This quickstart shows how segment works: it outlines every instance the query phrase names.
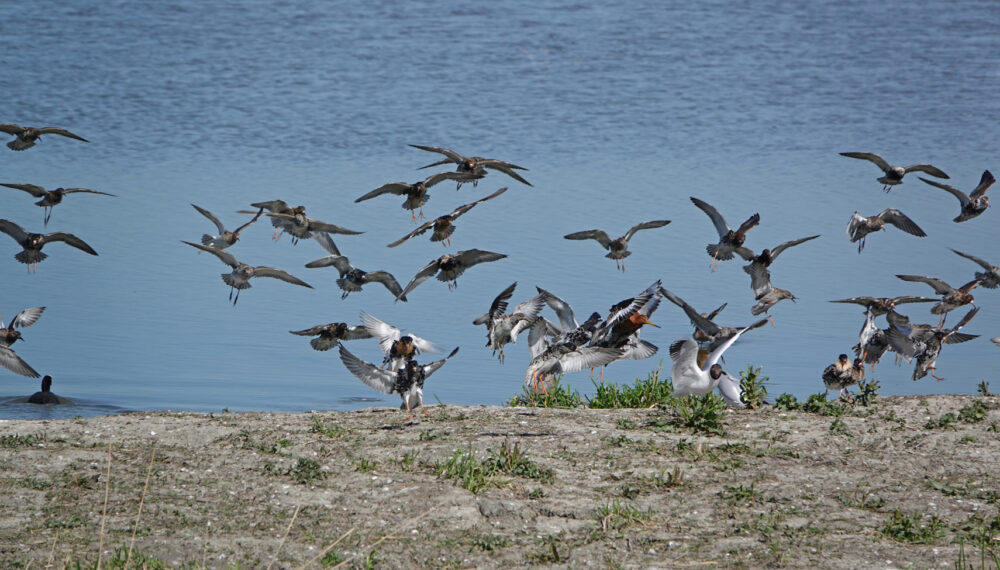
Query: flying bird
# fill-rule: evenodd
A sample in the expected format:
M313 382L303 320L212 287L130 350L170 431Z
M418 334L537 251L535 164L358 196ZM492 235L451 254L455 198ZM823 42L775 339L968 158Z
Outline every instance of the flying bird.
M364 233L348 229L332 224L313 219L305 215L304 208L300 206L294 213L279 213L269 212L264 215L282 221L281 226L284 231L292 236L291 240L293 244L297 244L300 239L307 239L321 233L329 233L345 235L358 235ZM242 211L238 213L253 213Z
M660 291L661 295L682 309L696 328L692 337L700 344L708 343L706 347L710 353L741 330L753 330L766 324L769 319L762 319L746 327L726 327L717 325L713 320L728 304L724 304L711 313L703 314L699 313L690 305L674 293L661 287Z
M958 333L979 311L978 307L969 311L954 328L949 329L924 327L912 329L909 334L901 328L891 327L887 335L889 343L899 355L909 362L915 357L916 363L912 377L915 382L930 373L932 377L939 381L946 380L938 376L932 371L936 370L936 361L944 343L952 344L969 340L978 336Z
M525 386L530 386L534 392L548 393L548 378L558 375L603 366L620 358L625 353L621 349L605 347L579 347L571 342L550 345L540 354L532 358L526 371L524 380Z
M421 181L412 183L396 182L385 184L367 193L356 199L355 203L363 201L388 193L407 197L401 207L411 211L412 221L416 221L416 211L419 210L420 218L424 217L422 207L429 200L428 189L444 180L457 180L461 182L476 180L483 177L483 174L479 174L459 172L442 172L430 176Z
M988 262L978 257L957 251L952 249L955 253L978 264L986 270L985 272L976 272L975 278L980 281L980 285L986 288L995 289L1000 285L1000 267L994 266Z
M241 291L251 287L249 280L255 277L267 277L276 278L286 282L310 288L312 286L288 273L282 270L264 266L253 266L240 262L231 253L211 247L181 240L182 242L202 251L209 252L216 256L224 263L233 268L233 272L221 274L222 280L231 287L229 297L235 307ZM237 292L234 300L233 295L234 288Z
M459 251L455 254L445 254L433 260L421 269L397 297L397 301L402 299L419 285L435 274L438 280L448 283L449 291L457 286L457 279L469 268L480 263L497 261L508 256L505 255L476 249Z
M894 309L897 305L901 304L919 302L936 302L938 299L916 296L882 297L876 297L863 296L829 301L835 303L849 303L861 305L866 308L866 312L871 312L875 316L880 316L885 315Z
M430 241L435 241L440 242L444 245L450 245L450 237L455 230L454 221L480 203L490 200L506 192L507 188L503 187L490 195L477 201L460 206L456 208L449 214L443 215L432 220L426 222L402 238L394 242L390 243L387 247L396 247L411 238L420 235L433 228L432 235Z
M21 333L16 329L27 327L35 323L46 307L34 307L22 310L11 320L9 325L5 325L0 318L0 365L17 374L34 378L40 375L20 357L10 346L19 340L23 340Z
M388 370L366 362L357 357L341 345L339 349L341 359L348 370L368 386L380 392L389 394L396 393L400 395L403 401L401 407L406 409L406 419L410 418L412 409L419 407L425 416L428 413L424 409L422 389L427 378L440 368L460 350L457 346L446 358L424 365L420 365L414 360L407 361L404 365L395 370Z
M752 255L744 259L752 263L743 267L743 270L751 276L751 287L754 291L755 296L762 294L764 291L760 288L763 283L770 283L770 274L768 269L775 259L786 249L813 239L821 237L818 235L787 241L779 245L772 249L765 249L758 255ZM745 251L748 248L740 248Z
M504 346L509 343L515 343L519 334L533 325L545 303L544 296L540 293L528 300L515 306L511 314L506 313L509 302L518 283L514 282L499 294L493 301L488 312L473 321L474 325L485 325L487 329L487 345L502 363L505 357Z
M81 239L72 234L61 232L57 232L45 234L29 233L14 222L4 219L0 219L0 231L10 236L24 249L15 255L15 259L22 263L27 264L29 273L33 270L37 272L37 264L47 258L47 254L41 251L45 244L55 242L63 242L92 255L97 256L97 252Z
M255 216L248 222L240 226L235 231L228 231L219 219L209 211L194 204L191 204L196 210L211 221L217 227L219 234L214 236L207 234L203 234L201 241L203 245L209 246L221 250L229 247L233 245L239 240L240 234L244 229L257 221L263 212L263 208L260 208Z
M324 324L297 331L288 331L292 334L302 336L312 336L317 337L310 340L310 344L315 351L326 351L338 345L342 341L372 338L371 334L365 327L357 325L349 325L343 322Z
M44 127L40 128L32 127L24 127L13 124L0 124L0 132L16 135L15 140L8 142L7 147L15 151L22 151L32 147L45 134L55 134L85 142L90 142L85 139L65 129L56 127Z
M956 289L952 287L940 279L931 277L912 275L896 275L899 279L911 282L922 282L932 287L936 293L942 296L939 303L931 308L931 314L942 314L941 327L947 313L956 308L969 304L974 304L974 297L970 292L979 285L980 279L975 279Z
M846 157L871 161L884 172L884 176L877 179L879 183L883 183L883 191L889 192L889 186L901 184L903 178L906 173L916 171L924 172L932 176L945 179L950 177L939 169L929 164L923 163L911 165L906 167L890 165L887 161L877 154L864 152L844 152L839 154Z
M377 339L384 354L383 365L382 367L391 371L399 369L409 361L414 359L416 355L422 352L437 352L437 348L430 342L411 333L404 335L400 329L381 320L366 312L362 311L360 315L362 323L368 332Z
M994 176L987 170L983 172L980 182L972 192L968 195L955 187L920 177L920 180L930 185L940 188L949 192L959 200L961 207L961 211L959 215L953 219L954 222L963 222L976 217L983 213L990 205L989 199L985 192L996 182Z
M451 163L457 164L457 172L476 175L471 181L474 187L478 183L478 179L483 177L486 173L486 169L497 170L528 186L533 186L515 171L528 169L505 161L480 157L466 157L446 148L416 145L409 146L422 150L443 154L446 158L422 167L420 169ZM460 189L461 185L470 180L464 179L457 179L457 189Z
M596 229L576 232L565 235L564 239L577 240L595 239L605 249L610 252L604 256L616 261L616 267L624 271L625 267L624 259L632 254L628 249L629 241L637 231L662 227L670 223L670 220L654 220L637 224L628 230L625 235L612 240L604 230Z
M114 194L83 188L57 188L53 190L47 190L40 186L29 184L0 183L0 186L3 186L24 191L36 198L42 199L34 204L43 208L43 216L44 226L46 226L51 216L52 210L54 206L62 202L63 196L67 194L78 193L87 193L111 196L115 196Z
M715 227L720 238L718 244L708 244L705 249L715 262L732 259L734 252L746 259L754 256L753 252L743 247L746 235L749 230L759 225L760 219L759 213L755 213L739 226L737 230L732 230L717 209L709 204L695 197L689 197L695 205L709 216Z
M407 301L398 282L395 277L386 271L381 270L368 272L355 267L346 256L341 255L329 235L322 233L317 233L314 239L332 254L305 264L305 268L317 268L333 266L338 270L340 276L336 281L339 288L343 291L341 298L346 299L351 292L361 291L363 285L373 282L381 283L397 300Z
M846 232L852 243L860 241L858 248L859 254L864 249L866 236L871 233L884 229L887 223L892 225L910 234L920 237L926 236L925 232L912 220L896 208L888 208L876 215L866 217L855 211L846 228Z

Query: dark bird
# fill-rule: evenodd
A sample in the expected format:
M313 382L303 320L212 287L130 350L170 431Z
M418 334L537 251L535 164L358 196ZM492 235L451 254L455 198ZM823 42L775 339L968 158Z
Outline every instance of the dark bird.
M63 196L67 194L78 193L86 193L110 196L116 195L84 188L57 188L53 190L47 190L40 186L29 184L0 183L0 186L4 186L15 189L21 190L30 194L36 198L42 198L34 204L43 208L43 223L46 227L51 216L52 208L56 205L62 202Z
M506 255L476 249L459 251L455 254L445 254L432 261L422 268L418 272L397 297L398 301L422 283L435 274L438 280L448 283L449 291L457 286L457 279L469 268L480 263L497 261L506 257Z
M196 243L188 242L182 240L182 242L203 251L209 252L216 256L224 263L233 268L233 272L221 274L222 280L231 287L229 298L235 306L238 300L240 291L251 287L249 280L254 277L269 277L305 287L312 288L312 286L288 273L282 270L264 266L253 266L240 262L231 254L222 250ZM234 300L233 295L234 288L237 292Z
M446 358L424 365L420 365L414 360L410 360L396 370L388 370L363 361L348 351L342 344L339 349L341 358L347 369L368 386L380 392L389 394L396 393L400 395L403 401L401 408L405 408L406 412L405 418L410 418L412 409L419 407L425 416L428 413L424 410L422 389L427 378L441 367L460 350L457 346Z
M432 220L426 222L402 238L388 245L387 247L396 247L411 238L420 235L433 228L433 232L430 241L442 242L443 245L450 245L450 237L455 230L454 221L480 203L490 200L506 192L507 188L503 187L492 194L477 201L460 206L456 208L449 214L443 215Z
M351 292L357 292L362 290L362 286L368 283L375 282L381 283L394 297L404 301L408 301L402 293L402 289L394 276L383 270L369 272L359 269L352 265L348 258L340 254L331 238L326 233L317 233L315 239L332 255L306 263L305 268L317 268L333 266L338 270L340 276L336 281L339 288L343 291L341 298L346 299Z
M475 187L479 179L486 174L486 169L497 170L528 186L533 186L515 171L528 169L505 161L480 157L466 157L448 149L437 147L415 145L409 146L422 150L443 154L446 158L422 167L420 169L451 163L457 164L457 172L476 175L471 181ZM461 185L470 180L464 179L458 179L457 189L460 189Z
M852 243L860 241L858 249L859 253L864 249L866 235L883 229L887 223L892 225L910 234L920 237L926 236L925 232L912 220L900 211L894 208L887 208L875 216L866 217L855 211L847 226L846 231Z
M840 153L842 156L870 161L880 168L884 172L884 176L877 179L879 183L883 183L883 190L888 192L890 186L901 184L903 178L906 173L916 171L924 172L932 176L945 179L950 177L939 169L929 164L924 163L911 165L906 167L890 165L887 161L877 154L864 152L845 152Z
M637 296L625 299L612 306L607 317L598 327L589 345L623 349L624 353L620 358L637 359L649 358L658 351L658 347L648 342L639 339L639 332L644 325L660 327L649 320L649 316L657 309L660 302L661 283L659 279Z
M994 184L995 178L987 169L982 175L980 182L974 190L968 195L955 187L920 177L920 180L930 185L940 188L949 192L959 200L961 207L961 211L959 215L953 219L954 222L962 222L976 217L983 213L990 205L989 199L985 192Z
M533 357L539 355L550 346L557 344L570 343L576 346L583 346L590 342L598 327L604 320L599 313L593 312L587 320L582 324L577 321L572 307L562 299L539 287L535 287L547 305L556 313L559 324L555 324L540 316L531 327L529 334L529 351Z
M355 325L349 325L343 322L338 322L320 325L297 331L288 331L292 334L303 336L316 336L310 342L311 347L318 351L326 351L338 345L342 341L372 338L372 334L363 326Z
M358 235L364 233L348 229L332 224L313 219L305 215L304 208L300 206L298 211L291 213L278 213L270 212L265 214L273 219L282 220L281 227L283 231L290 234L293 245L298 243L299 239L307 239L321 233L329 233L345 235ZM241 211L240 213L253 213L251 212Z
M625 351L615 348L590 346L586 347L579 347L572 343L561 343L549 346L540 354L533 357L526 371L524 382L526 387L530 386L533 392L548 393L548 380L558 375L604 366L622 357Z
M518 335L533 325L545 303L544 296L540 293L528 300L515 306L511 314L506 313L509 302L517 285L516 281L499 294L493 301L488 312L473 321L474 325L485 325L487 329L487 345L502 363L505 357L504 346L509 343L515 343Z
M753 255L744 259L752 263L743 267L743 270L751 276L751 287L754 291L755 296L760 295L763 291L758 289L758 285L764 282L770 283L770 274L768 269L775 259L786 249L821 236L816 235L784 242L772 249L765 249L758 255ZM761 275L757 279L754 278L755 275ZM748 248L741 248L742 251Z
M717 325L713 320L727 305L724 304L714 311L707 314L698 313L694 308L674 293L661 287L660 291L661 295L682 309L695 327L693 338L700 344L708 343L706 348L710 353L741 330L750 330L761 327L767 323L769 319L762 319L746 327L726 327Z
M9 347L19 340L23 340L21 333L16 329L27 327L35 323L46 307L34 307L22 310L11 320L9 325L5 325L0 318L0 365L17 374L29 377L37 377L40 375Z
M755 213L739 226L737 230L732 230L717 209L705 202L695 197L689 197L695 205L709 216L717 231L720 239L717 244L710 244L706 246L706 252L716 261L732 259L734 251L746 260L754 256L753 252L743 247L746 232L759 224L760 220L759 213Z
M978 264L986 270L985 272L976 272L975 276L977 280L980 280L980 285L986 288L994 289L1000 285L1000 267L994 266L988 262L978 257L957 251L952 249L955 253Z
M751 287L755 294L755 299L757 302L751 309L751 313L756 316L762 313L767 314L769 319L773 325L769 311L771 307L782 300L787 299L795 301L796 297L788 290L773 287L768 269L762 264L756 263L752 263L743 269L751 275Z
M896 275L899 279L911 282L922 282L932 287L941 297L940 302L931 308L931 313L943 315L939 326L943 325L945 315L953 309L969 304L974 304L974 296L969 292L979 285L979 279L975 279L956 289L947 284L943 280L931 277L912 275Z
M936 361L944 343L952 344L969 340L979 336L957 333L963 327L978 313L979 308L974 308L967 313L954 328L949 329L924 327L920 328L913 328L908 335L905 330L895 327L890 327L887 337L890 344L895 351L909 363L916 356L916 363L912 379L916 381L930 373L932 377L939 381L945 381L933 372L936 368Z
M901 304L919 302L936 302L938 299L916 296L901 296L892 298L886 297L873 297L863 296L829 301L835 303L849 303L861 305L868 311L872 312L874 316L880 316L885 315L894 309L897 305Z
M862 359L854 359L853 365L846 354L841 354L836 362L826 367L823 372L822 377L825 386L827 390L836 389L840 398L846 397L848 387L857 384L864 379L865 374Z
M47 258L47 254L41 251L45 244L53 242L62 242L95 256L99 254L81 239L72 234L61 232L57 232L45 234L29 233L14 222L4 219L0 219L0 231L10 236L24 249L15 255L15 259L22 263L27 264L29 273L33 270L37 271L37 264Z
M85 139L65 129L56 127L44 127L40 128L32 127L22 127L18 125L10 124L0 124L0 132L16 135L16 139L7 143L8 148L18 152L33 147L43 134L55 134L85 142L90 142Z
M422 210L423 205L429 200L428 189L444 180L457 180L463 182L475 180L483 177L483 174L478 174L458 172L442 172L430 176L423 180L412 183L396 182L385 184L367 193L356 199L355 203L363 201L388 193L407 197L402 205L404 209L410 210L413 221L416 221L416 211L419 210L421 219L424 217Z
M637 231L662 227L670 223L670 220L656 220L637 224L628 230L625 235L614 239L610 238L606 232L596 229L576 232L565 235L564 239L577 240L595 239L605 249L610 251L605 257L616 260L616 266L624 272L625 268L624 259L632 254L628 249L629 241Z
M293 208L282 200L271 200L262 202L252 203L251 207L260 209L262 208L272 213L281 214L285 214L292 216L299 214L305 215L305 207L301 205ZM292 227L293 223L292 219L287 217L271 217L271 223L275 230L272 236L272 240L278 240L283 232ZM241 210L236 213L249 214L255 214L255 212Z
M46 375L42 378L41 387L41 391L36 392L28 398L27 403L36 404L60 404L60 399L58 396L51 392L52 379L50 375Z
M416 355L422 352L437 352L436 347L430 342L411 333L404 335L400 329L381 320L366 312L362 311L360 315L364 327L371 335L377 339L384 354L383 365L382 367L391 371L398 370L409 361L414 359Z
M233 245L239 240L240 234L244 229L257 221L263 212L263 208L260 208L255 216L248 222L240 226L235 231L228 231L218 218L209 211L194 204L191 204L196 210L211 221L217 227L219 234L214 236L207 234L203 234L201 241L203 245L209 246L221 250L229 247Z

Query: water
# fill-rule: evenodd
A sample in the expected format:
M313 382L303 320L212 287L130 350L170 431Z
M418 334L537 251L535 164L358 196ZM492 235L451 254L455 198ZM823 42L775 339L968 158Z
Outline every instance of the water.
M656 279L703 312L728 301L721 324L749 324L753 300L748 278L734 261L712 273L703 247L716 239L710 221L687 200L696 195L719 208L732 225L759 211L763 220L746 241L754 251L818 232L823 237L785 252L772 268L773 282L800 297L772 310L776 325L752 332L726 354L730 373L754 364L772 379L771 391L806 395L821 389L820 371L855 343L864 318L860 308L826 301L856 295L932 294L929 287L896 279L898 273L933 275L957 286L971 279L977 267L947 250L954 247L1000 264L994 211L957 225L958 200L910 176L889 194L881 193L876 166L837 155L844 151L875 151L895 163L931 162L951 174L951 184L969 191L985 168L996 169L1000 39L990 25L1000 14L996 3L845 2L801 6L780 2L661 5L514 2L478 7L461 3L159 2L6 2L0 55L6 79L2 122L63 126L91 140L90 145L52 135L22 154L2 150L3 181L94 188L119 197L73 195L55 209L47 231L72 231L97 249L98 258L55 243L34 276L12 259L17 245L0 235L0 309L7 318L26 306L46 305L47 311L14 348L41 373L54 376L54 392L74 400L57 417L102 414L122 409L265 410L352 409L400 402L369 389L347 373L334 351L319 353L288 331L342 319L356 324L361 309L460 353L427 383L428 402L499 404L520 390L528 353L522 343L510 347L503 366L484 349L484 329L470 324L505 286L517 280L514 305L543 287L568 300L582 317L638 293ZM304 264L326 254L314 242L272 242L266 222L250 228L232 251L241 261L284 268L315 286L313 291L273 280L256 279L234 309L219 278L225 265L182 244L214 229L189 203L212 210L231 228L246 218L234 213L253 202L276 199L308 206L311 217L366 232L334 238L343 253L364 270L387 269L403 283L445 249L422 236L394 249L384 247L413 228L399 197L352 200L385 182L422 180L435 157L406 145L436 145L525 165L531 189L497 173L456 193L448 182L432 188L426 214L436 216L507 185L510 191L459 219L451 250L475 248L506 253L507 259L469 269L453 292L431 279L398 305L376 284L341 301L334 269L304 269ZM998 292L975 290L981 313L965 330L984 338L945 348L938 364L946 382L910 381L912 366L895 367L888 356L875 373L885 394L968 393L997 370ZM669 362L666 346L691 331L682 311L664 302L643 337L662 348L655 358L608 367L607 379L627 382ZM871 236L862 256L843 234L853 210L871 215L889 206L901 208L929 234L922 240L893 229ZM563 234L598 227L618 236L639 221L663 218L670 226L637 233L623 274L595 243L563 240ZM38 389L37 382L2 371L0 417L54 417L55 411L11 402ZM0 188L1 216L40 232L42 212L25 193ZM374 342L355 341L347 347L370 362L380 357ZM581 393L594 390L585 371L565 377ZM937 323L923 306L904 310L918 322Z

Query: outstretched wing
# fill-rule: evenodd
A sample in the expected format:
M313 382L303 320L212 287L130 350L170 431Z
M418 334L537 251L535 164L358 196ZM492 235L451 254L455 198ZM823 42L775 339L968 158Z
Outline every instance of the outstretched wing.
M319 268L332 266L337 269L341 277L343 276L354 268L346 256L336 255L331 255L310 262L305 265L306 268Z
M267 277L279 279L286 282L310 288L312 288L312 286L287 272L279 269L265 266L257 266L253 268L253 277Z
M953 252L980 265L982 267L988 271L992 271L993 267L990 263L981 258L952 249Z
M456 208L451 212L450 216L453 221L480 203L490 200L502 194L507 191L508 187L504 187L491 194L483 198Z
M85 142L89 142L88 140L67 130L63 128L55 127L45 127L38 129L39 134L56 134Z
M365 233L348 229L332 224L310 219L308 226L310 231L317 231L324 232L347 235L356 235Z
M436 273L440 267L440 258L433 260L418 271L414 277L403 290L401 295L397 295L397 301L411 292L418 286Z
M192 207L196 209L200 213L211 221L217 228L220 234L224 233L226 230L224 226L220 220L211 212L196 205L192 203Z
M381 270L376 270L378 271L367 272L364 277L364 281L369 282L378 282L384 285L387 290L395 297L399 298L399 300L406 302L407 300L403 294L402 296L402 289L397 280L388 272Z
M669 346L669 352L671 359L674 363L685 361L697 362L698 345L692 338L685 338L676 341Z
M571 233L564 236L564 239L575 240L580 240L593 239L597 241L606 249L610 248L611 240L607 233L602 230L595 229L593 230L588 230Z
M405 236L394 242L387 245L387 247L395 247L416 236L424 233L433 227L436 220L432 219L427 221L423 224L415 229Z
M987 190L995 183L995 178L987 169L982 175L980 182L974 190L970 193L970 197L974 199L984 195Z
M527 169L502 161L494 159L488 159L481 161L483 167L499 171L524 184L530 186L534 186L517 173L514 169L527 170Z
M396 372L383 369L373 364L364 361L354 355L341 344L339 348L341 359L347 369L369 387L383 393L389 394L392 393L395 382Z
M363 325L368 332L377 339L384 354L388 354L392 348L392 344L401 338L401 330L383 321L364 311L361 311L360 316Z
M507 255L476 249L458 251L455 257L460 265L468 268L477 264L496 261L507 257Z
M0 232L6 233L19 243L23 243L27 239L28 235L26 231L19 225L9 220L4 219L0 219Z
M917 177L922 181L928 184L947 191L957 198L960 202L963 208L971 202L969 196L959 189L952 186L927 179L922 177Z
M878 215L885 222L893 225L906 232L919 237L923 237L927 235L914 221L897 209L893 208L888 208Z
M939 169L929 164L923 163L907 166L903 169L907 173L917 171L921 171L936 177L946 179L950 178L948 175Z
M690 197L690 199L695 205L709 216L715 227L720 238L726 235L730 230L730 228L721 214L716 208L705 202L695 197Z
M388 193L399 195L404 195L408 193L412 185L404 182L395 182L383 185L363 195L355 200L356 203L363 201Z
M659 290L661 294L684 311L693 325L704 333L713 337L720 333L720 327L714 323L711 319L705 317L700 314L691 306L678 296L662 287Z
M28 377L36 378L40 375L18 355L11 349L5 346L0 346L0 365L17 374Z
M184 243L203 251L211 253L219 258L224 263L235 269L239 266L239 263L235 257L231 253L215 248L191 242L180 240Z
M98 255L97 252L81 239L72 234L61 232L54 232L43 236L42 239L43 244L51 242L60 241L92 255Z
M18 327L22 328L27 327L35 323L41 315L45 309L45 306L29 308L20 311L12 320L9 327L13 328Z
M862 152L844 152L839 154L842 156L871 161L883 171L888 172L891 167L887 161L880 156L874 153Z
M335 256L340 256L341 254L329 234L322 232L313 233L313 237L326 251Z
M895 275L902 280L912 282L922 282L930 285L939 295L946 295L952 292L954 289L942 280L930 277L913 275Z
M642 222L630 228L624 237L625 241L629 241L636 232L642 230L662 227L670 223L670 220L653 220L655 221Z
M420 168L426 168L450 162L457 163L462 163L466 158L449 149L445 148L410 144L411 147L430 152L435 152L444 155L447 159Z
M459 351L459 347L456 347L448 356L443 359L427 364L422 367L424 372L425 378L429 377L432 374L440 368L452 357Z
M78 193L89 193L103 195L107 196L118 197L116 195L105 192L84 188L67 188L63 189L63 194Z
M772 249L770 253L772 260L776 259L780 253L786 249L817 238L821 236L818 235L787 241Z
M559 321L562 332L567 332L572 331L578 328L579 324L575 318L574 312L571 306L562 299L547 291L541 288L536 286L537 291L543 296L544 300L556 314Z
M43 197L46 193L46 191L43 187L31 184L22 184L0 183L0 186L3 186L24 191L37 198Z

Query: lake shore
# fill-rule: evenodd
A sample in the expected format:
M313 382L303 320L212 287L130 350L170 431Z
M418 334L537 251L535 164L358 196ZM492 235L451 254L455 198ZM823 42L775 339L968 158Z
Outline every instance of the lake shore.
M1000 547L1000 490L998 486L1000 399L996 396L918 396L880 398L868 406L845 406L842 416L768 409L727 411L721 422L723 436L673 425L673 411L650 409L552 409L432 405L427 416L404 420L402 412L385 408L348 412L198 414L162 411L55 421L0 420L0 566L7 568L84 566L122 568L135 532L131 562L213 568L383 567L387 568L504 567L527 564L584 567L776 566L838 568L953 567L962 560L979 568L982 545L987 544L986 567L994 568Z

